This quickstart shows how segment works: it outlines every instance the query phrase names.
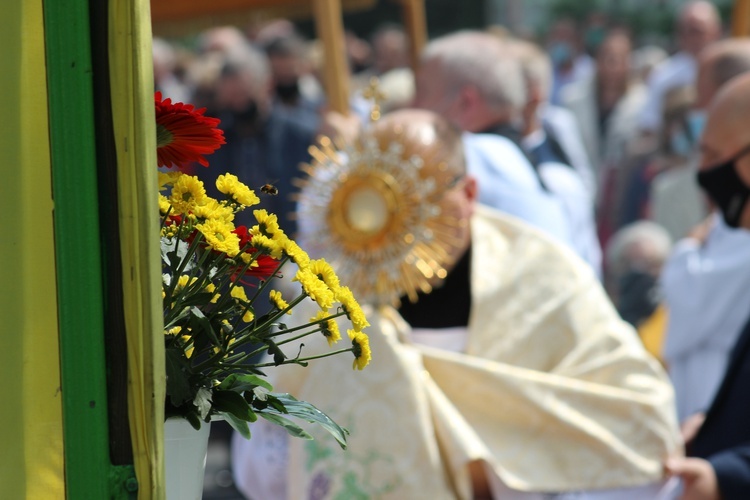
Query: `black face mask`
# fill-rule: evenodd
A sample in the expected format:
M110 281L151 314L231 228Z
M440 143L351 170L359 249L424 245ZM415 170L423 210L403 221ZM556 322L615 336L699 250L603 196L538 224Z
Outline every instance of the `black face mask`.
M721 210L724 219L728 226L735 228L739 227L742 214L750 196L750 189L737 174L736 163L739 158L750 152L750 147L747 147L730 160L711 169L697 172L697 181Z
M260 119L260 114L258 106L255 101L250 101L245 108L235 113L235 118L238 125L243 126L255 127Z
M275 86L275 91L277 95L283 102L288 103L294 102L300 95L300 91L298 81L295 81L291 83L277 83Z

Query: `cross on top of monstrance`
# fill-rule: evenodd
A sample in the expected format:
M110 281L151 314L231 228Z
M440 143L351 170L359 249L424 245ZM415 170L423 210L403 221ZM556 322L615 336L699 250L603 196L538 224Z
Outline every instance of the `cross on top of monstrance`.
M370 114L371 121L377 121L381 116L381 103L388 97L379 88L379 82L378 78L373 76L370 80L369 84L362 92L362 97L367 100L371 100L373 104Z

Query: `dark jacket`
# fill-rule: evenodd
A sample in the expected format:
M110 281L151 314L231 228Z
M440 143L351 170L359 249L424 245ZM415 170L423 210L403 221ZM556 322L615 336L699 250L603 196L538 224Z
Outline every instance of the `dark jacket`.
M706 459L711 463L717 475L719 486L723 500L746 500L750 498L750 321L748 321L735 344L725 377L707 414L705 422L689 448L689 455Z
M208 193L213 196L218 196L215 186L215 179L221 174L232 173L256 192L261 199L261 204L238 214L235 220L236 225L252 225L257 224L252 214L253 209L261 208L277 215L281 226L289 236L294 236L296 229L293 213L296 207L293 197L297 191L292 182L293 178L303 176L299 168L300 163L311 161L307 148L314 142L315 131L311 125L298 119L282 110L274 109L267 121L251 128L242 124L233 115L226 113L217 115L222 119L220 126L225 132L226 144L209 157L210 168L198 170L199 177L204 181ZM262 194L260 188L269 183L278 189L278 194L274 196Z

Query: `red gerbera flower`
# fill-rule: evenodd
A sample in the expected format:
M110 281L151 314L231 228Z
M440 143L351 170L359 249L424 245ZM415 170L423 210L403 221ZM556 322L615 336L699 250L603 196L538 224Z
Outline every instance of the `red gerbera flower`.
M257 266L249 267L244 273L243 278L250 277L255 277L265 280L274 274L277 270L279 262L271 257L266 255L260 255L256 260ZM252 255L256 253L257 249L247 246L251 243L252 237L245 226L237 226L233 232L240 238L240 248L246 253ZM241 268L237 268L233 279L237 278ZM240 278L240 282L247 285L251 284Z
M157 153L159 166L169 167L176 166L181 167L193 162L198 162L207 168L208 164L203 155L211 154L225 142L222 130L216 128L221 120L204 116L205 108L196 110L194 106L181 103L172 103L170 98L163 100L160 92L155 92L157 135Z

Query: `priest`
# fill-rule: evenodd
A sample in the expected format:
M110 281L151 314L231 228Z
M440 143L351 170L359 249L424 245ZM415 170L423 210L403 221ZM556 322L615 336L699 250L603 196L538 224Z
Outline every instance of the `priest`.
M252 498L535 499L581 494L586 498L652 498L659 492L664 457L681 452L672 388L659 364L646 353L634 331L618 317L590 268L569 250L524 222L476 204L477 182L466 174L460 132L432 112L405 110L385 116L340 154L327 143L317 149L298 206L301 243L335 263L340 276L370 308L368 319L373 361L364 372L352 372L350 361L336 357L308 367L286 366L276 369L275 390L290 392L322 409L351 432L346 452L321 434L313 442L289 438L276 428L254 424L252 440L234 439L234 475L240 489Z

